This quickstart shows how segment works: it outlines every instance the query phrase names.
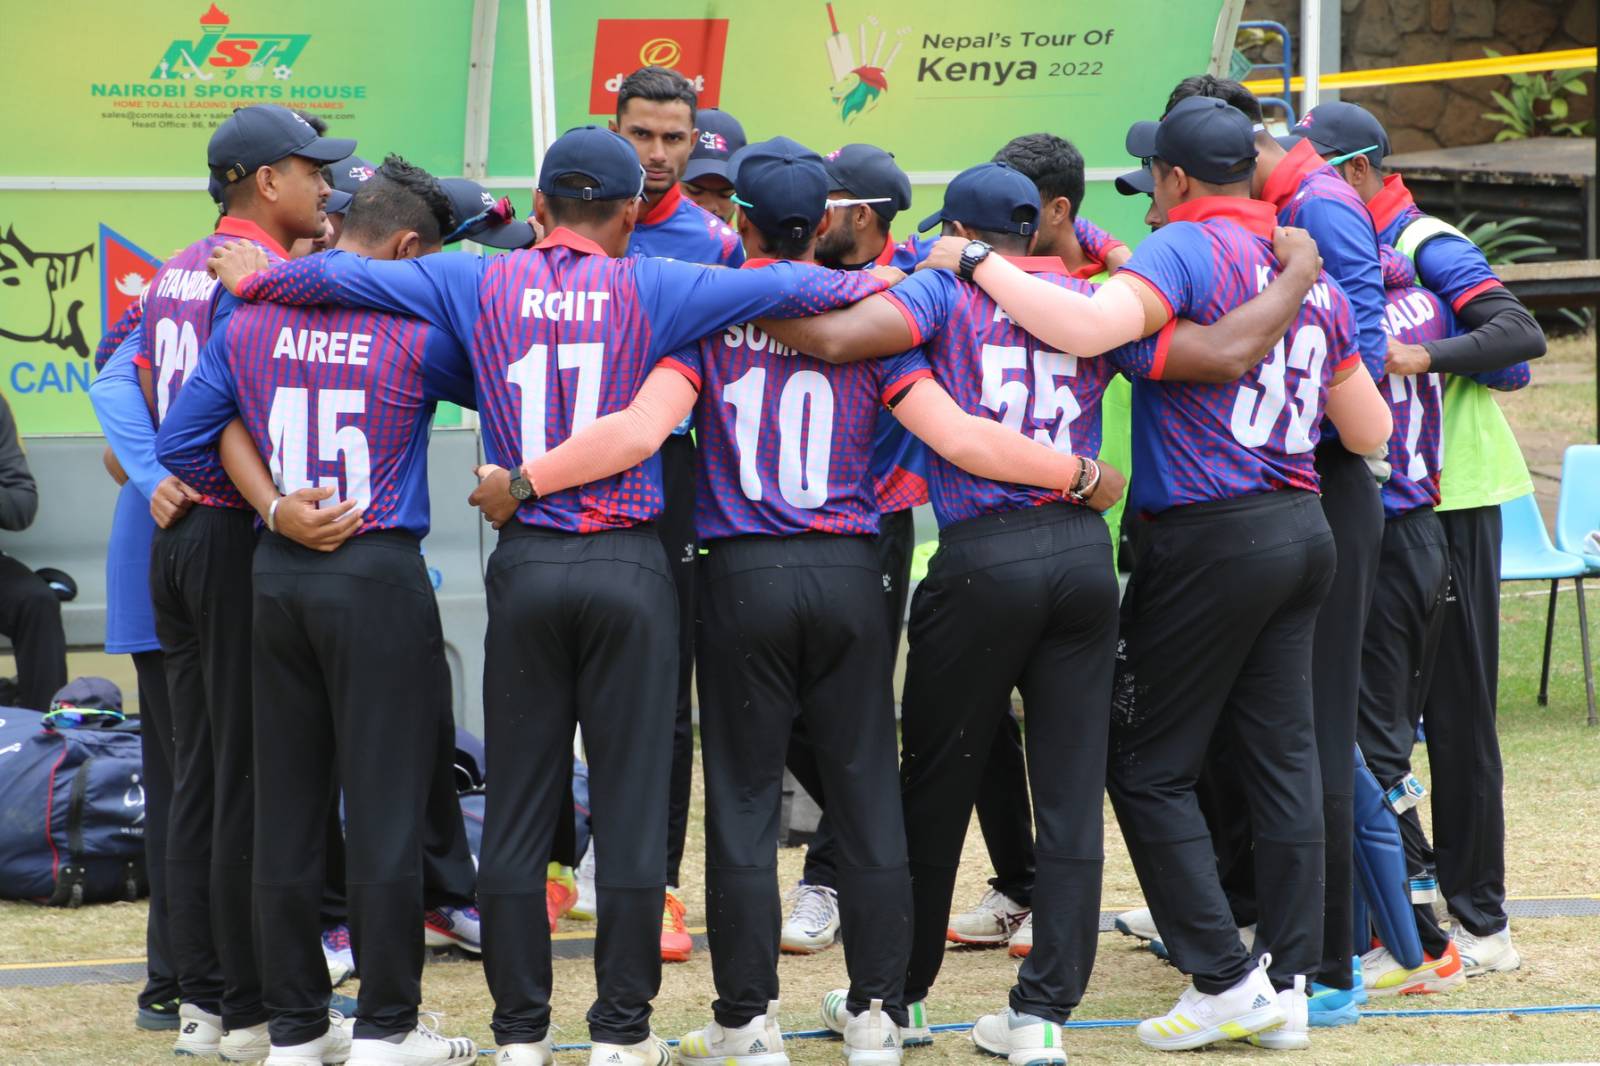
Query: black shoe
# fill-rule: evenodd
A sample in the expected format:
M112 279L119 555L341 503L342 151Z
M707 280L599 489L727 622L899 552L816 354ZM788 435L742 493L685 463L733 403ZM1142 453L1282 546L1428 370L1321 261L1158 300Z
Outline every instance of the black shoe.
M175 998L170 1000L155 1002L138 1008L135 1021L136 1026L142 1030L155 1031L166 1031L178 1029L180 1023L179 1014L179 1000Z

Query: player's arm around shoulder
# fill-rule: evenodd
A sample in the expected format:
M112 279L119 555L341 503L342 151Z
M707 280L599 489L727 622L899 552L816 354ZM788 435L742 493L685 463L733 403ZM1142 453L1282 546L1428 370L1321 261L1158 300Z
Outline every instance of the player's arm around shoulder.
M937 312L929 309L948 305L954 279L946 274L923 272L902 278L891 290L880 291L843 308L801 318L759 318L756 325L788 347L828 363L842 365L901 353L921 343L935 330L927 330L925 320Z
M1328 348L1326 358L1333 364L1334 372L1325 398L1325 413L1339 431L1341 443L1346 450L1364 456L1387 444L1393 431L1393 413L1377 386L1362 357L1353 314L1349 303L1335 283L1325 274L1319 284L1327 283L1331 308L1327 332Z

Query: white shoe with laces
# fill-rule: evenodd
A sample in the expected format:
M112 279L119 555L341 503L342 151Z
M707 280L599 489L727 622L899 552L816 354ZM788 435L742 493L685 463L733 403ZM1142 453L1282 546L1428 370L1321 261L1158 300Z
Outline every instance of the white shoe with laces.
M631 1045L610 1044L597 1042L592 1044L589 1059L590 1066L672 1066L673 1051L666 1041L652 1033L644 1041Z
M234 1063L249 1063L260 1062L266 1059L271 1049L271 1043L267 1024L264 1022L254 1026L225 1031L219 1043L218 1054L222 1061Z
M900 1030L894 1021L882 1011L882 1000L872 999L868 1011L850 1017L843 1034L849 1066L899 1066L902 1056Z
M592 840L575 870L575 880L577 887L577 900L566 915L572 919L584 921L594 921L597 914L597 898L595 884L596 865L594 844Z
M1030 954L1033 944L1033 928L1032 915L1031 911L1012 935L1009 940L1008 955L1013 958L1025 958Z
M1137 1035L1146 1046L1163 1051L1187 1050L1222 1041L1242 1039L1285 1024L1286 1015L1267 975L1271 954L1263 954L1258 965L1233 987L1219 994L1205 994L1191 985L1180 997L1174 1008L1165 1015L1143 1021L1137 1026Z
M538 1042L500 1045L494 1060L496 1066L552 1066L554 1059L552 1039L548 1035Z
M688 1033L680 1039L677 1054L679 1062L690 1066L789 1066L789 1059L784 1050L779 1017L779 1003L775 1000L770 1002L766 1013L737 1028L726 1028L714 1020L703 1029Z
M1157 941L1161 939L1150 909L1146 907L1125 911L1118 915L1114 921L1114 926L1117 931L1144 941Z
M834 989L823 996L820 1015L824 1026L841 1037L854 1016L848 1009L848 989ZM925 1001L920 1000L907 1005L908 1025L900 1029L901 1047L930 1046L934 1041L926 1015Z
M1008 1058L1012 1066L1064 1066L1069 1061L1062 1043L1061 1025L1034 1016L1021 1014L1008 1007L999 1013L980 1016L969 1035L978 1048L990 1054Z
M309 1042L288 1046L272 1045L265 1061L268 1066L326 1066L345 1063L351 1057L353 1019L348 1019L338 1012L330 1011L330 1022L328 1030L324 1034Z
M1304 975L1295 975L1293 988L1277 992L1278 1005L1285 1011L1286 1020L1281 1027L1253 1034L1247 1041L1257 1047L1274 1050L1303 1050L1310 1047L1309 1030L1309 1006Z
M957 943L983 945L1005 945L1030 912L1029 908L1014 901L998 890L991 887L972 909L952 917L947 928L947 940Z
M1518 969L1522 962L1520 954L1512 942L1509 925L1495 933L1481 938L1457 922L1452 934L1466 976L1472 977L1494 972L1505 972Z
M179 1023L178 1034L174 1046L174 1055L181 1056L210 1058L218 1054L223 1032L221 1016L203 1010L195 1005L184 1003L179 1007Z
M478 1060L478 1049L471 1039L463 1037L444 1037L432 1025L419 1019L417 1025L409 1032L382 1038L357 1038L352 1043L348 1059L350 1066L458 1066L470 1066Z
M833 946L837 940L841 922L836 892L832 888L800 881L790 893L787 901L791 907L781 930L780 945L782 952L794 954L812 954Z

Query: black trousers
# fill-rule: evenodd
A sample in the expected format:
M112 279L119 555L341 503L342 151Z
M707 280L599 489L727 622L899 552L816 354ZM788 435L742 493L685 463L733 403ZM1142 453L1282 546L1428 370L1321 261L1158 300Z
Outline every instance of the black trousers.
M664 506L654 525L665 553L678 600L678 666L674 726L671 744L671 785L668 804L667 885L676 886L680 883L680 867L686 839L692 783L694 747L692 707L695 623L695 572L699 545L694 524L696 444L691 434L673 434L664 441L660 450L662 469Z
M137 1001L141 1007L168 1002L181 996L171 941L167 902L168 889L167 858L168 822L172 799L172 765L173 757L172 714L162 653L154 650L132 654L137 677L140 708L141 774L145 802L144 842L149 893L149 907L146 932L147 956L147 979Z
M242 1028L267 1021L252 922L252 874L256 780L252 732L252 650L251 561L256 541L251 511L197 506L170 529L157 529L152 544L151 595L172 705L174 787L168 839L168 910L172 945L184 1000L221 1015L226 1029Z
M270 1029L275 1045L313 1040L327 1029L328 973L321 954L319 917L324 890L327 813L340 784L344 787L349 908L353 948L361 967L356 1036L381 1038L415 1027L423 961L421 868L423 814L437 758L439 707L448 705L448 675L437 607L415 536L395 530L358 535L332 554L311 551L273 534L264 535L254 560L256 763L262 802L257 812L256 900Z
M939 549L913 599L909 631L910 648L902 708L902 795L913 881L913 944L905 991L907 1003L924 999L938 974L963 842L996 730L1002 728L1012 689L1020 689L1028 717L1025 737L1037 830L1038 879L1032 899L1035 942L1009 998L1017 1011L1063 1022L1081 998L1095 955L1103 862L1102 800L1118 594L1106 524L1095 512L1062 503L976 518L942 529Z
M487 567L488 629L485 645L484 698L489 789L478 882L486 976L496 1003L491 1025L499 1044L538 1041L548 1032L552 976L545 894L546 870L570 781L574 726L582 725L590 771L590 800L596 840L598 915L595 957L597 997L587 1016L594 1041L631 1044L648 1036L652 1001L660 985L660 927L666 871L667 805L672 766L660 756L672 737L674 681L677 675L676 596L657 532L648 526L578 535L513 524L504 529Z
M1353 822L1354 749L1362 641L1375 587L1384 523L1380 493L1364 461L1333 440L1319 446L1315 461L1321 482L1323 512L1336 544L1336 578L1319 613L1314 644L1313 688L1316 738L1321 772L1325 843L1325 899L1322 962L1310 978L1330 987L1349 988L1352 982ZM1237 761L1229 756L1230 740L1225 726L1218 736L1200 786L1202 807L1212 831L1222 884L1238 926L1255 924L1258 913L1251 820ZM1278 953L1270 941L1263 948Z
M887 608L891 665L897 657L905 618L915 540L913 510L904 510L879 514L879 533L872 540L881 573L883 599ZM803 717L794 723L785 764L823 812L807 850L803 879L809 883L837 889L837 844L832 828L812 740Z
M48 710L54 694L67 683L66 645L59 598L34 571L13 557L0 552L0 632L11 640L17 668L18 702L20 706L42 712Z
M1137 876L1174 963L1205 993L1219 993L1241 981L1250 966L1220 884L1213 846L1194 786L1218 723L1230 720L1252 820L1259 905L1258 948L1271 943L1273 982L1289 988L1294 975L1314 973L1321 956L1324 858L1320 776L1310 688L1313 630L1333 575L1336 549L1315 495L1287 491L1171 509L1146 526L1139 562L1123 599L1107 785Z
M1449 584L1443 607L1435 667L1424 705L1425 728L1431 765L1436 768L1430 783L1435 848L1441 892L1452 918L1477 935L1490 935L1506 927L1504 778L1496 724L1499 641L1501 515L1498 506L1438 512L1447 543Z
M1411 773L1411 754L1430 677L1447 580L1446 544L1442 527L1432 508L1420 508L1386 521L1379 567L1379 577L1363 645L1357 740L1369 767L1387 792ZM1433 850L1421 826L1416 808L1411 808L1399 818L1410 878L1435 877ZM1431 902L1413 906L1424 950L1436 957L1447 947L1448 935L1441 929Z
M782 921L776 878L776 856L784 761L790 728L803 719L813 740L824 793L835 806L852 814L836 824L837 865L851 1010L861 1012L879 998L899 1024L905 1024L903 993L909 947L911 890L899 804L891 651L882 619L883 585L878 560L868 538L805 533L788 538L748 537L715 541L701 565L697 646L706 809L706 901L718 1023L735 1028L766 1012L769 1001L778 998L779 931Z

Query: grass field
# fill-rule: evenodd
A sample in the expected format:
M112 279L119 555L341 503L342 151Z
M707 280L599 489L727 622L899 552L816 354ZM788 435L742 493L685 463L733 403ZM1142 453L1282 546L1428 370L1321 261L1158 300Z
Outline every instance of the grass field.
M1501 735L1506 771L1508 890L1513 897L1600 894L1600 729L1586 728L1573 593L1561 595L1549 708L1535 704L1545 602L1540 586L1507 585L1503 599ZM1571 1061L1600 1058L1600 1014L1532 1015L1366 1019L1358 1027L1313 1033L1314 1048L1297 1061L1321 1064ZM135 984L0 989L0 1066L171 1063L170 1034L144 1034L132 1028ZM1600 1002L1600 918L1517 920L1512 927L1526 964L1516 973L1483 977L1451 996L1371 1005L1404 1009L1444 1007L1499 1008ZM72 913L0 902L0 965L57 960L141 957L145 904L103 905ZM1556 472L1564 443L1593 439L1593 341L1559 341L1535 372L1535 386L1506 405L1536 471ZM1082 1020L1136 1018L1166 1010L1185 985L1181 976L1125 937L1103 935L1095 974L1077 1017ZM963 1022L1002 1005L1015 968L1003 951L952 950L928 1005L933 1023ZM466 1033L488 1046L489 1001L480 966L462 961L431 964L424 978L425 1007L442 1013L444 1031ZM666 968L657 1005L656 1030L673 1038L706 1022L712 994L709 960L702 951L689 963ZM845 982L841 949L808 958L785 958L781 965L784 1029L813 1029L821 993ZM555 963L557 1042L585 1041L583 1017L595 987L587 959ZM1068 1051L1079 1062L1123 1063L1154 1060L1127 1029L1087 1029L1070 1033ZM1138 905L1140 897L1125 850L1108 810L1104 909ZM697 784L684 884L691 926L702 925L700 803ZM957 907L976 900L990 871L975 824L968 836ZM908 1053L911 1064L981 1061L963 1033L946 1033L931 1048ZM842 1062L842 1050L831 1041L791 1041L789 1055L798 1064ZM1268 1052L1232 1045L1206 1051L1207 1062L1260 1061ZM780 858L785 883L798 876L801 854L789 849ZM1435 771L1419 748L1417 772L1426 782ZM1600 622L1600 595L1590 595L1590 615ZM559 1061L581 1063L580 1052L567 1052Z

